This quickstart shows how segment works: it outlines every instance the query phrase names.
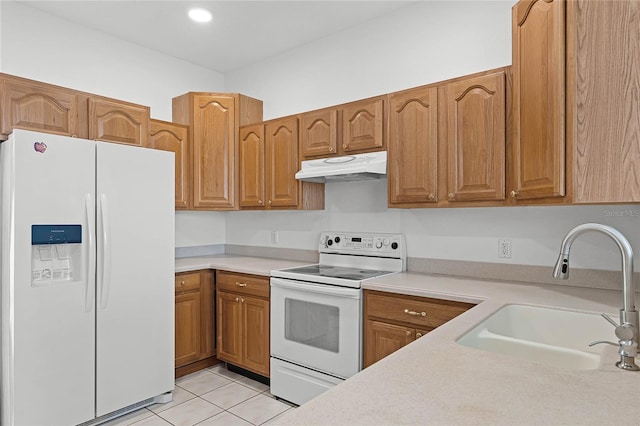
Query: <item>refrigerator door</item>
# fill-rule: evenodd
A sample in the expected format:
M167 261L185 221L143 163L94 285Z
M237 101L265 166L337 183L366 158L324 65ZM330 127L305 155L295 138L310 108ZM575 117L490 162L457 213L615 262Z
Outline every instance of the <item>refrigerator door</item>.
M96 298L97 318L97 417L172 390L174 384L174 154L164 151L107 143L97 143L97 271L97 294Z
M94 418L95 355L94 338L95 329L93 251L91 233L95 223L94 198L95 142L49 134L15 130L9 141L2 143L2 255L2 424L31 425L60 424L78 424ZM32 225L81 225L81 243L74 246L78 256L70 267L74 276L59 277L40 274L36 280L32 271L33 264L68 264L67 254L70 244L32 246Z

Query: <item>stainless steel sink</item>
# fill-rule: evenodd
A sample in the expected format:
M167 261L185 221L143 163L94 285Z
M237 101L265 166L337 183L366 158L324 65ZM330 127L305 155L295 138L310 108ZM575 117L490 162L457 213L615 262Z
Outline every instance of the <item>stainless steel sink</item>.
M599 340L616 340L613 328L597 314L525 305L511 304L503 307L458 339L457 343L465 346L524 359L559 368L577 370L585 370L598 369L602 347L588 347L589 343Z

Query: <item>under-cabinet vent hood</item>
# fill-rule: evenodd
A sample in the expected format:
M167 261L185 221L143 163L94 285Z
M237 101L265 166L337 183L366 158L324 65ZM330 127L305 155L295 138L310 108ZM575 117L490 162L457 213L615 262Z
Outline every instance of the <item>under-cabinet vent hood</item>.
M303 161L301 170L296 173L295 178L300 180L319 183L323 183L329 181L346 181L378 179L386 176L387 160L387 151L375 152Z

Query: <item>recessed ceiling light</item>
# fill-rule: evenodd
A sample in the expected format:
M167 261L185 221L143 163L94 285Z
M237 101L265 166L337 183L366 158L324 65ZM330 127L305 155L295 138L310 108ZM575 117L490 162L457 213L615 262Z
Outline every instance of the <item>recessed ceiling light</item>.
M209 10L201 8L194 8L189 10L188 15L193 21L200 22L205 23L203 22L208 22L212 20L212 14Z

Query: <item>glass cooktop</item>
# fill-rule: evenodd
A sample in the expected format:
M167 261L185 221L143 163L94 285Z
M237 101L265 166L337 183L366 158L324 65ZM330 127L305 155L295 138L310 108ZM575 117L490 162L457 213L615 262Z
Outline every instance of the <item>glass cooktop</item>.
M316 264L287 269L286 272L294 274L306 275L314 277L322 277L344 279L358 281L392 273L392 271L386 271L367 269L333 266Z

